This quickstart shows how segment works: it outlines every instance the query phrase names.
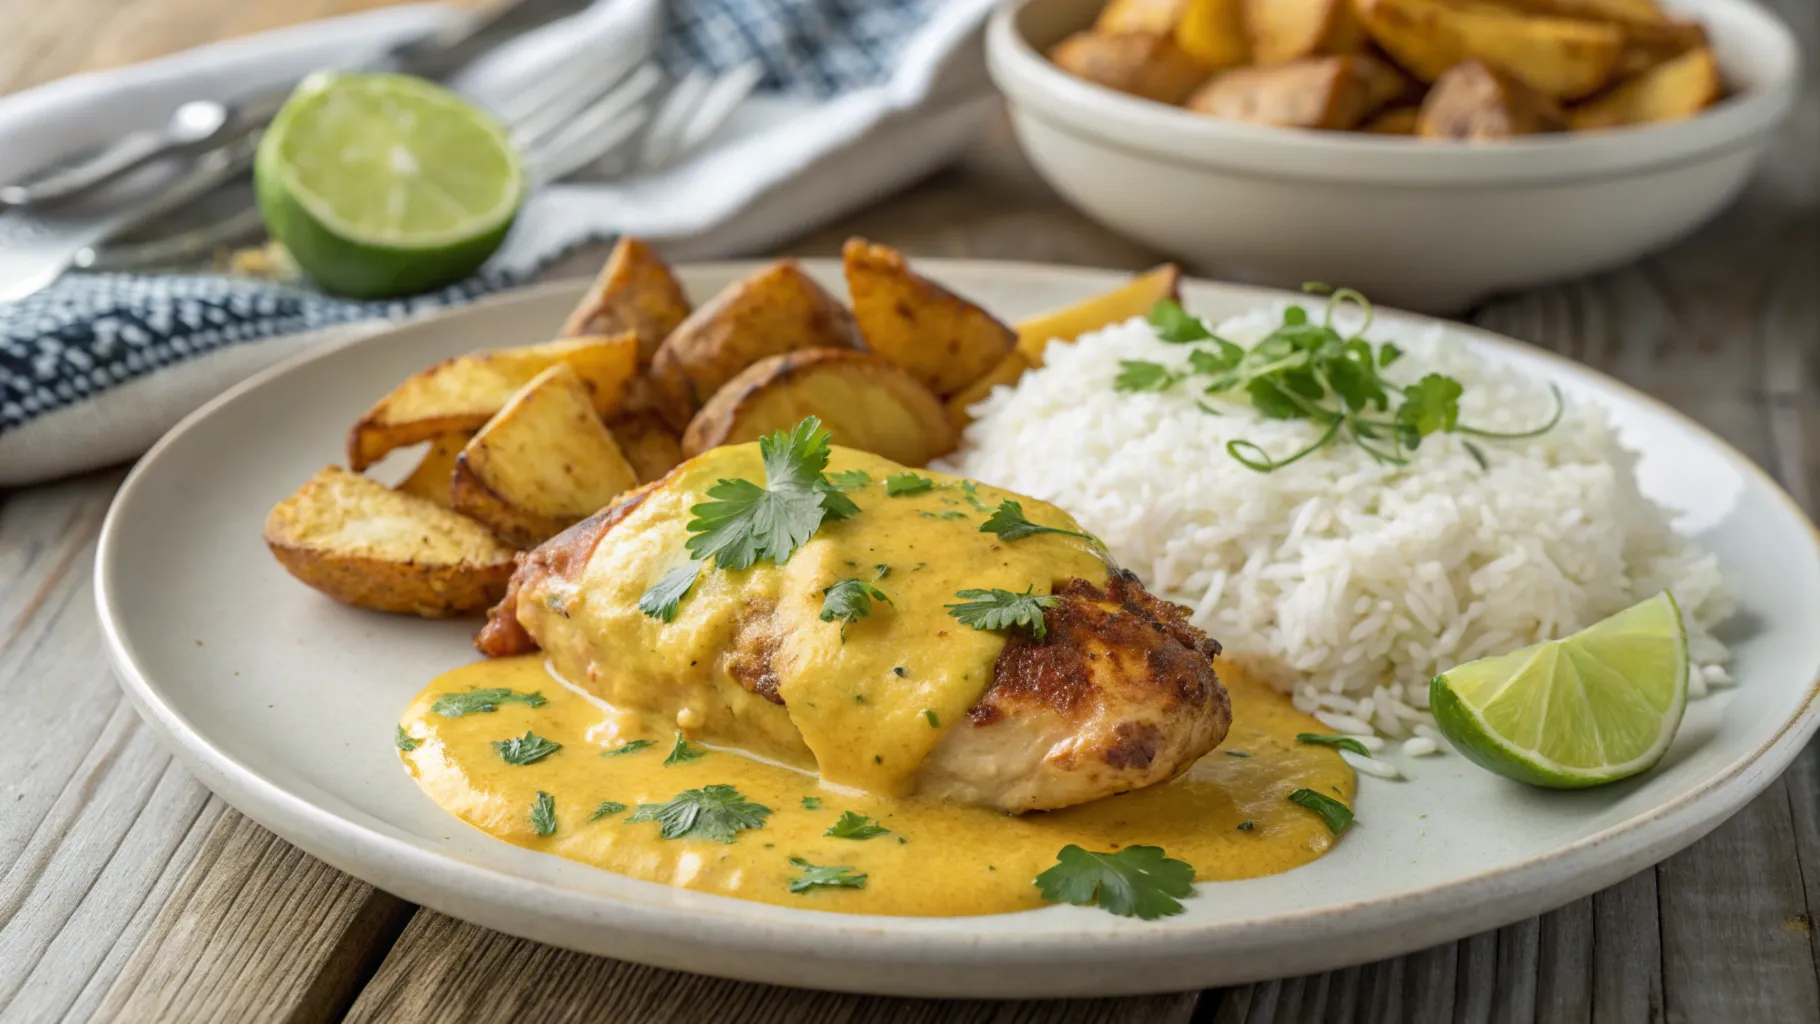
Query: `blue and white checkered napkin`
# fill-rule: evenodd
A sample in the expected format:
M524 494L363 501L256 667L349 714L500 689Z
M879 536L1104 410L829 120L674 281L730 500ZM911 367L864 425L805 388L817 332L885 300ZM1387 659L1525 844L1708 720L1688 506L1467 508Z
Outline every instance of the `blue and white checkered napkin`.
M766 69L760 88L702 151L658 174L606 183L563 183L531 196L502 248L476 278L400 302L359 302L253 279L208 275L74 274L26 300L0 304L0 487L52 478L135 457L185 414L244 377L305 348L525 283L564 253L624 232L644 236L674 260L753 254L912 182L953 159L995 108L980 66L978 29L993 0L598 0L592 8L492 55L454 84L484 102L489 91L534 76L558 48L608 46L628 32L659 32L658 58L672 74L701 66L718 72L755 59ZM223 43L130 68L69 78L0 101L0 179L9 180L51 155L159 122L176 103L202 95L230 95L292 80L315 67L347 63L449 22L455 12L438 4L386 9Z

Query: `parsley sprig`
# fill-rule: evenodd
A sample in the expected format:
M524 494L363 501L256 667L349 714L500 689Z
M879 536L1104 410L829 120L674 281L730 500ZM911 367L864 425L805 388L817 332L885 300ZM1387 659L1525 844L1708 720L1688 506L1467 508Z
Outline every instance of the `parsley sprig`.
M857 840L867 840L882 835L888 834L890 830L878 825L868 816L848 810L843 812L841 816L824 834L829 837Z
M1097 544L1097 539L1087 533L1039 525L1026 518L1019 501L1007 499L1000 503L989 518L980 528L980 532L996 534L1006 541L1014 541L1038 534L1056 534L1081 538Z
M678 731L675 735L674 743L671 751L662 763L665 768L694 761L706 755L707 749L689 744L682 732Z
M540 761L561 749L563 745L538 735L528 730L523 736L494 741L492 744L501 758L508 764L516 766L526 766Z
M868 878L866 874L852 874L854 869L849 866L817 866L800 857L789 857L789 862L803 873L790 881L789 892L800 893L818 887L841 888L864 888Z
M731 844L741 830L762 828L771 811L768 807L747 801L733 785L716 784L697 789L685 790L669 801L661 804L641 804L633 815L625 819L628 823L658 821L660 837L667 840L693 838Z
M521 703L534 708L546 703L547 699L537 692L520 694L505 688L483 688L455 694L446 694L435 701L431 706L432 712L444 717L454 718L476 713L488 713L496 711L499 706L506 703Z
M1183 912L1179 900L1192 894L1194 868L1186 862L1167 858L1162 848L1138 845L1110 853L1098 853L1070 844L1059 852L1056 865L1037 875L1034 881L1046 901L1084 905L1096 904L1114 915L1150 920Z
M538 791L530 813L530 818L534 829L538 835L547 837L555 833L557 825L553 796L546 791Z
M1047 595L1035 595L1028 589L1022 594L995 588L990 590L974 589L958 591L955 596L962 599L962 603L945 605L951 616L964 624L980 630L1006 630L1020 626L1028 628L1035 638L1042 639L1047 633L1043 610L1057 603L1057 598Z
M845 578L838 581L823 590L823 603L818 617L824 622L841 621L840 635L844 643L847 626L871 615L873 601L879 601L892 605L892 599L878 588L857 578Z
M1305 420L1324 429L1314 442L1280 459L1250 440L1232 439L1225 445L1229 456L1258 472L1270 472L1293 463L1345 436L1381 464L1402 466L1430 434L1449 433L1498 440L1516 440L1542 435L1558 424L1565 411L1564 397L1552 384L1556 407L1548 422L1526 431L1491 431L1461 423L1459 402L1464 390L1458 379L1432 372L1410 385L1398 385L1381 373L1403 355L1394 344L1375 344L1362 337L1372 322L1372 305L1358 291L1309 285L1309 291L1331 291L1322 322L1314 325L1300 305L1286 308L1281 325L1249 349L1219 338L1172 300L1159 300L1148 317L1159 337L1169 342L1207 344L1190 352L1188 370L1178 371L1147 361L1123 361L1113 386L1127 392L1164 391L1191 377L1207 377L1204 389L1208 395L1245 394L1259 416L1270 419ZM1365 313L1359 328L1348 336L1333 326L1337 310L1350 302Z

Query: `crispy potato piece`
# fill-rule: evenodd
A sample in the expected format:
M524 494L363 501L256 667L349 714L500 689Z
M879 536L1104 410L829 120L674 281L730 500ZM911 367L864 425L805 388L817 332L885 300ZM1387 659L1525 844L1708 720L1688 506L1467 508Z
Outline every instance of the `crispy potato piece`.
M907 465L920 466L954 448L955 436L938 399L909 373L879 355L836 349L791 352L756 363L716 394L696 416L683 437L683 453L690 458L715 446L755 440L779 429L788 429L810 414L820 418L835 443L871 452Z
M1240 65L1250 59L1250 42L1245 32L1243 14L1245 0L1113 0L1102 11L1094 24L1093 33L1102 37L1140 32L1159 36L1171 35L1179 48L1210 70Z
M856 321L867 348L908 371L938 396L951 395L996 365L1017 343L1016 333L981 308L915 273L897 250L854 237L843 248L844 267Z
M683 461L679 436L657 415L646 412L627 412L608 421L607 426L619 448L636 473L641 483L647 483L661 478Z
M1625 33L1613 24L1530 15L1504 8L1486 6L1456 7L1440 0L1355 0L1357 10L1372 38L1405 69L1423 81L1432 82L1456 64L1475 59L1500 67L1549 97L1560 100L1583 97L1599 90L1612 79L1623 49Z
M572 365L591 395L595 409L605 415L620 408L636 371L637 337L629 332L617 336L578 338L516 348L477 352L442 362L410 377L373 406L350 430L347 445L350 467L360 471L394 448L430 440L446 433L476 431L498 412L520 387L557 362Z
M603 270L562 328L561 337L612 335L631 330L638 336L639 367L647 367L660 344L692 311L686 295L669 268L644 241L626 235L615 246Z
M724 289L676 328L658 349L650 373L661 412L674 429L683 429L696 409L745 368L769 356L806 348L858 348L859 338L851 313L792 261L785 258Z
M1423 138L1465 140L1497 139L1562 130L1567 125L1559 105L1508 73L1477 61L1463 63L1445 72L1434 84L1420 110L1416 133Z
M1232 120L1315 129L1350 130L1404 92L1408 81L1391 66L1364 56L1312 58L1287 64L1242 68L1222 73L1191 97L1187 105L1192 110Z
M1259 64L1279 64L1322 55L1343 55L1359 52L1366 40L1364 28L1353 8L1351 0L1247 0L1244 15L1255 62Z
M946 415L956 431L963 430L973 419L969 411L971 407L986 398L995 387L1002 386L1014 386L1025 372L1032 367L1022 348L1011 352L994 368L946 400L944 404Z
M583 382L568 365L556 364L527 384L471 439L458 456L452 477L452 507L490 528L501 539L522 549L531 548L608 504L613 498L637 485L637 475L594 410Z
M1169 35L1139 32L1104 35L1091 32L1081 32L1055 45L1048 55L1056 65L1073 74L1106 87L1163 103L1177 105L1206 79L1211 69L1190 56Z
M1159 299L1177 299L1180 273L1175 264L1163 264L1132 279L1118 288L1065 307L1040 314L1016 324L1018 351L1023 355L1028 366L1042 366L1045 347L1052 341L1071 341L1083 334L1148 313ZM1004 373L1002 362L980 380ZM973 391L972 384L954 397Z
M454 432L432 439L429 447L411 474L396 486L396 490L430 500L444 507L451 507L451 481L457 458L471 435L466 432Z
M1367 121L1359 127L1360 131L1377 134L1394 135L1415 135L1421 108L1413 106L1397 106L1386 109Z
M265 541L284 569L302 582L343 603L374 610L438 618L484 610L502 597L514 566L514 553L478 523L425 499L395 491L365 477L329 465L271 510L264 526Z
M1720 99L1725 89L1717 61L1710 48L1700 47L1573 109L1568 116L1573 129L1582 131L1677 120L1693 116Z
M1133 32L1160 34L1172 33L1189 5L1189 0L1110 0L1097 16L1092 31L1102 35L1114 35Z

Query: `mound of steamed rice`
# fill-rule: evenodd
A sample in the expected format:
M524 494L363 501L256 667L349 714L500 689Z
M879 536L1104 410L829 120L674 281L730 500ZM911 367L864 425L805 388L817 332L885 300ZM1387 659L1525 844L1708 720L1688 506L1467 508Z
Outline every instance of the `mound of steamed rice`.
M1569 634L1667 587L1689 621L1693 696L1727 681L1724 649L1708 631L1731 611L1716 560L1671 530L1668 513L1638 493L1634 464L1600 407L1571 399L1559 426L1531 440L1473 440L1488 463L1483 469L1458 435L1430 435L1405 467L1382 466L1350 442L1337 442L1276 472L1257 473L1226 453L1227 440L1250 439L1280 459L1314 441L1319 431L1309 422L1261 420L1242 398L1209 398L1190 382L1161 393L1120 393L1112 387L1122 360L1144 360L1184 369L1191 346L1164 343L1140 318L1047 349L1044 366L984 400L949 465L967 475L1067 508L1156 593L1193 609L1193 621L1237 656L1274 669L1296 704L1338 731L1433 738L1425 710L1430 677L1457 664ZM1489 430L1519 432L1546 422L1555 405L1547 385L1474 356L1440 327L1410 330L1379 324L1367 334L1373 342L1393 341L1408 353L1385 373L1401 384L1438 371L1462 383L1461 422ZM1222 337L1250 346L1281 322L1281 307L1261 309L1217 326Z

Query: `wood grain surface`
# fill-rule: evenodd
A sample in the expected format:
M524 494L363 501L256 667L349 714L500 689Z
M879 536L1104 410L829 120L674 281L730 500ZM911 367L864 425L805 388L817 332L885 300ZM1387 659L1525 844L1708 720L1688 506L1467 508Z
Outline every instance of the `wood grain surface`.
M157 746L117 688L102 656L90 582L95 535L120 470L0 496L0 1021L310 1021L1041 1022L1557 1022L1594 1024L1820 1022L1820 954L1811 919L1820 906L1820 748L1813 748L1743 812L1688 850L1595 896L1493 932L1388 961L1214 992L1087 1002L964 1003L838 996L716 980L570 953L488 931L409 905L311 859L219 803ZM1769 469L1812 514L1820 491L1820 43L1820 0L1779 0L1775 5L1801 35L1810 62L1799 112L1748 193L1717 222L1664 253L1617 273L1497 299L1470 313L1471 322L1559 351L1670 402ZM1159 257L1088 222L1036 181L1001 131L958 167L786 247L799 255L833 255L850 232L894 242L913 255L1019 259L1139 269ZM0 0L0 92L231 35L377 4L374 0L60 0L55 4ZM566 264L579 274L598 253Z

